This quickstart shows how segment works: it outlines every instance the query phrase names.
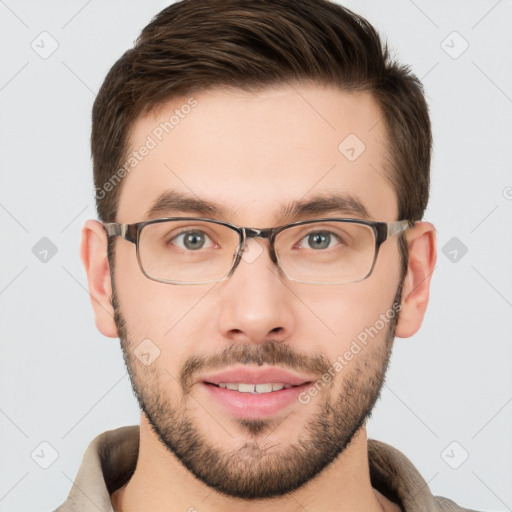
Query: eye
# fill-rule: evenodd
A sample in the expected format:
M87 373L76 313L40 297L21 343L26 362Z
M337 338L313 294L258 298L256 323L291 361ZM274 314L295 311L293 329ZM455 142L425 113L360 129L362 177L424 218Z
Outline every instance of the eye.
M214 246L213 242L207 234L203 232L198 230L192 231L187 231L180 234L172 238L169 242L178 247L182 249L193 251L206 248L210 248Z
M298 248L302 248L318 250L326 249L332 247L337 243L343 242L342 241L339 236L329 231L322 230L324 231L318 231L312 232L300 240L298 244Z

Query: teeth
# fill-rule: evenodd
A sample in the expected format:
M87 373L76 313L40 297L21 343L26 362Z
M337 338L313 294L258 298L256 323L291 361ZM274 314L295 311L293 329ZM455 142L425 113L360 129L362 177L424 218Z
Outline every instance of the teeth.
M238 391L244 393L256 392L255 391L255 385L251 384L247 384L241 383L239 384L238 385Z
M219 387L244 393L251 393L255 394L260 393L269 393L273 391L278 391L283 389L287 389L293 386L289 385L286 385L279 383L247 384L249 383L219 383L218 385Z
M255 387L255 391L258 393L267 393L272 392L273 388L272 384L266 383L264 384L257 384Z

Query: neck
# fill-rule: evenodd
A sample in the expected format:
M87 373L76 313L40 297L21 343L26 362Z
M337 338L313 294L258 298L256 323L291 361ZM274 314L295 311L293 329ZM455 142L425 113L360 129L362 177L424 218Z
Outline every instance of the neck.
M195 511L208 512L229 512L243 510L250 512L266 511L293 512L307 510L311 512L352 512L356 510L364 510L368 512L392 512L401 510L371 486L369 473L366 432L364 428L360 429L344 452L318 476L297 490L284 496L265 500L249 501L225 496L207 486L192 475L167 448L163 446L142 415L141 420L139 454L136 469L131 479L122 487L112 494L112 501L115 512L132 512L149 509L153 512Z

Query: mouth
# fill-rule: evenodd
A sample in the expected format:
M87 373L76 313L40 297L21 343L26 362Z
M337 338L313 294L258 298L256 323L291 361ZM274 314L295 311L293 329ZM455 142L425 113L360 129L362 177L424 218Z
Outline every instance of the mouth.
M293 407L299 405L298 397L300 393L304 391L313 383L314 379L309 376L301 376L279 368L261 368L239 367L229 369L216 374L202 377L198 383L203 390L207 393L209 398L213 398L214 404L221 407L223 411L234 417L246 419L267 419Z

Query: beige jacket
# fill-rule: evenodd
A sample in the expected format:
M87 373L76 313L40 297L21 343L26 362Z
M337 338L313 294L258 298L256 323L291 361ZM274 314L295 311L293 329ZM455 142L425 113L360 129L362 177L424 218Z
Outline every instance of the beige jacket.
M105 432L94 439L90 444L85 453L75 481L66 500L55 512L115 512L112 506L110 495L128 481L134 471L138 454L139 426L128 426ZM427 484L413 465L401 452L386 444L369 438L368 448L370 471L372 486L391 500L399 504L404 512L476 512L458 506L453 501L432 495Z

